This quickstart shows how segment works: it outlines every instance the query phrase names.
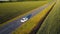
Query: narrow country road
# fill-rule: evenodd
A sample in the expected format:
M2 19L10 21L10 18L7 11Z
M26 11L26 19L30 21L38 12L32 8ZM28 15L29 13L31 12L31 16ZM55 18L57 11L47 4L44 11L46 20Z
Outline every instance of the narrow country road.
M27 21L34 16L39 13L51 4L52 3L49 3L45 5L36 9L37 10L33 10L30 14L25 15L20 18L8 23L8 24L3 25L5 26L0 27L0 34L9 34L21 25ZM27 18L27 19L26 20L26 18Z

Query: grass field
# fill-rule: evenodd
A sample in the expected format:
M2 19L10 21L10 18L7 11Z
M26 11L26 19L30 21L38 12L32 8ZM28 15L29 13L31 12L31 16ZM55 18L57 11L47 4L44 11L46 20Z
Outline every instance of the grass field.
M41 6L47 3L47 1L26 1L28 2L24 1L26 2L13 2L9 3L11 2L5 3L0 3L0 23L2 23L11 19L19 15L21 15L28 12L33 9Z
M51 4L51 5L44 9L44 10L33 17L28 21L22 25L20 26L22 27L18 27L14 32L13 30L12 34L29 34L36 25L38 25L39 21L41 21L48 12L53 5L54 3Z
M52 10L43 23L40 28L38 32L36 33L39 34L60 34L60 0L57 0L57 3L56 4Z

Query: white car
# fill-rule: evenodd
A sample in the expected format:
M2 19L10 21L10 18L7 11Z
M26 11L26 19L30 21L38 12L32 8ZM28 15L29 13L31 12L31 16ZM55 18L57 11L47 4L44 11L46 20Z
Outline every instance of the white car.
M25 17L26 18L23 18L19 21L24 22L25 22L29 19Z

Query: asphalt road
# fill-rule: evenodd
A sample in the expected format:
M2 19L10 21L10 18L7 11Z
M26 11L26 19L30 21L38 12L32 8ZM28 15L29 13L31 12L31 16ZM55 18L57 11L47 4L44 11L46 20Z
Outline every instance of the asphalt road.
M49 3L45 5L36 9L37 10L33 10L30 14L25 15L20 18L8 23L8 24L3 25L5 26L0 27L0 34L12 34L10 33L19 27L24 23L34 16L39 13L51 4L52 3ZM24 22L22 22L20 21L24 19L22 18L27 18L29 19Z

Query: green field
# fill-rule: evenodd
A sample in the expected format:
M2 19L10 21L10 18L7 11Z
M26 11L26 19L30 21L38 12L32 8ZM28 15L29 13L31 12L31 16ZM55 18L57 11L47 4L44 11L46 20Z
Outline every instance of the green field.
M56 1L56 5L55 2L52 1L52 0L46 0L46 1L36 1L36 0L32 0L32 1L31 0L22 0L22 2L21 1L20 2L3 2L3 3L0 3L0 27L3 26L6 24L20 18L21 17L27 14L28 14L33 11L32 10L36 9L35 10L40 7L43 6L48 3L51 2L51 5L50 5L47 7L46 8L37 14L35 16L31 17L30 19L14 30L14 31L12 31L10 34L28 34L31 33L32 30L34 30L34 28L37 28L40 24L48 12L49 12L48 16L45 19L41 25L41 27L39 29L37 29L38 31L36 31L37 33L35 33L35 34L60 34L60 0L58 0ZM49 10L52 8L52 6L54 5L53 9L49 12ZM7 28L7 26L6 26L6 29L9 29L9 28ZM2 22L3 24L1 24ZM4 32L6 32L4 31ZM32 34L34 34L32 33ZM55 1L55 0L54 0ZM54 4L55 4L55 5ZM39 24L39 25L38 25ZM38 25L38 26L37 25ZM0 30L1 30L1 29Z
M39 34L60 34L60 0L57 0L57 2L55 6L54 7L45 20L41 26L38 32L36 33Z
M38 28L37 24L38 25L40 21L41 23L41 21L49 11L54 4L53 2L52 4L51 4L42 11L37 14L30 19L26 22L20 26L14 31L13 30L12 34L28 34L37 26ZM33 33L32 32L32 34L33 34Z
M30 11L31 10L41 6L47 3L47 1L27 1L23 2L10 2L6 3L8 2L4 3L0 3L0 23L2 23L11 19L17 16L21 15Z

